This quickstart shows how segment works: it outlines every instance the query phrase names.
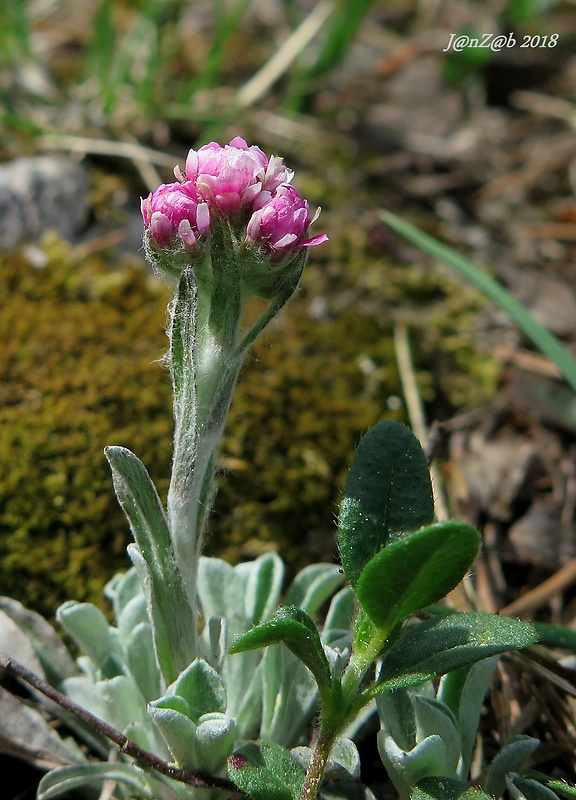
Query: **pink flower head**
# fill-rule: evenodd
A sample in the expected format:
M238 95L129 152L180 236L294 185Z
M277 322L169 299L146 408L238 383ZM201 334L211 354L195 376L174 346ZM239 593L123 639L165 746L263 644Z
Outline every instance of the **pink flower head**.
M320 212L319 208L312 216L307 201L301 198L294 187L287 185L280 185L270 199L253 213L247 225L247 241L261 245L274 253L283 254L299 247L312 247L328 240L327 234L319 234L307 239L309 226L318 218Z
M189 182L164 184L140 203L145 229L158 246L169 245L176 236L188 247L194 247L198 236L206 233L210 225L210 214L209 207L197 193L193 184Z
M244 139L237 137L223 147L213 141L197 150L190 150L186 160L185 177L177 167L174 174L180 182L193 182L200 198L209 204L214 206L224 215L234 214L239 210L252 204L262 194L260 205L268 201L277 187L292 180L293 172L284 167L282 160L273 156L269 159L258 146L248 146Z

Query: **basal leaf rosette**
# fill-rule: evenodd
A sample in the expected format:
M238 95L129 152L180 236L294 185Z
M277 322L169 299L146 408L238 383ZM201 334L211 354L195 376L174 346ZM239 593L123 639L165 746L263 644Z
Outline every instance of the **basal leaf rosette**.
M144 241L148 258L159 273L178 276L186 266L201 261L210 248L212 239L217 229L224 229L226 240L234 251L243 294L255 294L271 298L286 290L287 286L295 287L305 262L308 249L327 240L326 234L311 235L309 229L318 217L319 211L311 212L309 205L290 184L294 173L284 165L282 159L274 156L267 157L257 146L250 146L239 136L224 146L212 142L198 149L189 151L183 174L179 167L175 168L176 182L162 185L142 201L141 207L145 230Z

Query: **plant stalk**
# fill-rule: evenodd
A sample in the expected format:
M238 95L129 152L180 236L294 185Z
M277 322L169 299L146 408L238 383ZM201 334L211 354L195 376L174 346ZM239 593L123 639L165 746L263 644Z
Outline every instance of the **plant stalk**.
M337 735L337 728L334 726L327 726L322 722L317 742L310 761L301 796L301 800L316 800L320 789L328 760Z

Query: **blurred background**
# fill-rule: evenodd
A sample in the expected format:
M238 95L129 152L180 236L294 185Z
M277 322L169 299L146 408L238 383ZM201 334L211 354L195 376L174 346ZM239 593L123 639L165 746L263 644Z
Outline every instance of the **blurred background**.
M184 164L188 149L215 139L223 144L238 135L283 158L295 171L299 193L324 210L314 229L327 232L331 242L313 251L300 290L250 354L242 373L222 447L217 497L206 552L239 561L276 548L293 571L311 560L335 560L335 523L339 494L356 443L367 428L384 417L410 422L405 392L443 427L435 429L442 472L437 490L447 495L450 512L483 527L486 544L479 579L480 604L492 611L507 605L568 562L574 554L576 404L548 361L534 352L507 319L460 279L389 231L380 221L379 209L393 210L487 268L572 348L576 330L574 283L576 239L576 9L573 0L458 0L217 0L84 0L3 0L0 12L0 590L52 618L57 605L70 597L103 605L102 586L117 569L126 569L129 529L116 502L102 450L107 443L129 447L144 461L164 498L169 477L172 421L169 379L159 360L168 345L164 330L168 290L155 279L142 258L139 200ZM576 611L569 593L543 611L547 618L570 620ZM495 44L455 50L453 34Z

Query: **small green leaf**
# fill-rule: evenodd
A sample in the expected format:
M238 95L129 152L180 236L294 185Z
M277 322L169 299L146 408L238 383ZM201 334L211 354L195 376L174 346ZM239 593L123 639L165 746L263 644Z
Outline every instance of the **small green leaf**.
M226 708L226 691L222 679L214 669L203 659L197 659L182 673L168 691L184 699L188 704L190 711L190 718L194 723L198 723L199 718L204 714L212 712L224 712Z
M365 567L359 579L357 587L358 598L367 615L378 628L387 634L396 624L409 615L442 598L459 583L470 567L477 553L481 537L473 527L460 522L452 521L430 525L392 543L378 553Z
M355 587L362 571L371 558L383 548L391 535L413 531L432 521L434 514L434 503L428 467L424 453L417 439L407 427L392 421L384 421L371 428L359 443L345 484L339 513L338 542L343 567L351 584Z
M465 783L449 777L427 777L420 780L417 785L413 790L411 796L411 800L495 800L490 795L478 788L469 786Z
M523 777L535 780L562 796L569 798L571 800L576 797L576 786L569 784L564 780L552 779L550 777L535 770L529 769L524 771Z
M252 629L237 639L229 649L230 654L238 653L258 649L282 642L308 667L316 679L319 686L329 686L331 681L329 665L314 621L301 609L291 606L285 606L277 611L271 620Z
M538 739L524 735L518 735L509 740L500 750L489 765L484 783L486 791L494 797L500 797L506 789L506 780L508 773L520 773L529 758L541 744Z
M242 747L228 759L228 776L236 785L240 791L254 800L299 800L303 788L305 773L292 756L289 751L277 744L261 742L250 742Z
M526 647L538 641L538 635L533 625L516 619L481 613L456 613L407 626L386 655L376 688L377 692L416 685L464 666L506 651Z

